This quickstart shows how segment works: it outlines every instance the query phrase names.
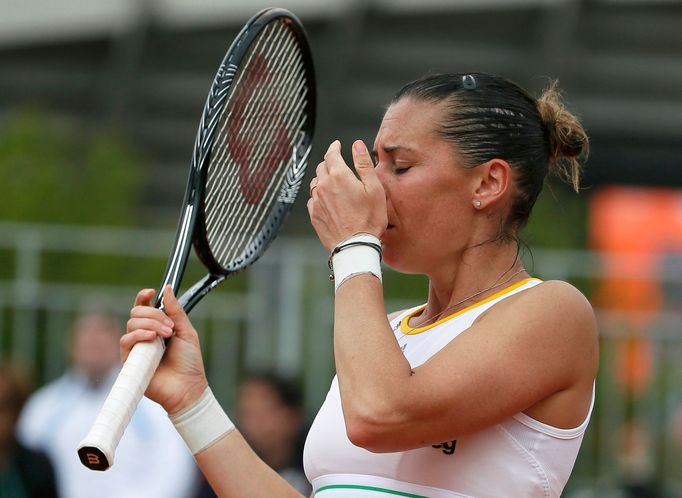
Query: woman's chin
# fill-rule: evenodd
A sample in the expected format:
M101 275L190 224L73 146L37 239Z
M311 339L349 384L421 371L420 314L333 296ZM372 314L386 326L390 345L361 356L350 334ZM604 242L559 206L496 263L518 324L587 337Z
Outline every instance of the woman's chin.
M382 261L384 266L386 266L392 270L400 273L409 274L416 274L421 272L414 268L405 261L401 259L399 254L395 254L385 247L384 248L383 253L383 257Z

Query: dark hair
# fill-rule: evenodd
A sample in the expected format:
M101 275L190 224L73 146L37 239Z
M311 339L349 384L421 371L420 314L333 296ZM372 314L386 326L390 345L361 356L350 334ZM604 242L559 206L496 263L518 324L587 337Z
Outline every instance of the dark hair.
M11 362L0 363L0 383L3 387L0 390L4 389L3 395L7 398L3 400L5 404L4 408L8 408L18 416L25 403L31 390L31 382L29 373L23 368L18 365Z
M504 223L502 237L506 239L515 237L515 233L527 223L531 211L549 173L553 173L569 183L578 191L581 162L586 158L589 148L587 135L576 117L566 110L561 100L556 81L552 81L540 98L536 99L518 85L504 78L483 73L450 73L429 75L406 85L395 96L392 103L406 97L446 103L447 113L438 130L444 139L455 144L465 166L471 168L495 158L506 160L513 169L516 195L509 214Z
M272 388L280 400L286 407L298 409L302 407L303 402L301 390L299 386L299 382L294 378L281 375L272 371L259 371L247 373L242 379L242 383L253 382L259 382L267 385Z

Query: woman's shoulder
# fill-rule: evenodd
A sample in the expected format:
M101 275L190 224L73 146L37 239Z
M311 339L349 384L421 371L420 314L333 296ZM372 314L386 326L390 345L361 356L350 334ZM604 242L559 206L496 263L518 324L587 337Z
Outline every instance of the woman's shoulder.
M479 317L475 323L479 325L485 324L496 328L500 326L517 334L532 334L537 333L546 335L549 328L554 336L565 334L574 337L575 331L584 338L588 336L596 337L596 321L592 307L586 297L575 287L568 282L556 280L543 281L505 298L498 302Z
M599 348L597 322L591 305L587 299L575 286L563 281L552 280L543 282L507 298L493 306L476 326L481 336L481 341L501 341L503 350L507 351L511 348L520 352L520 361L525 362L530 351L542 358L546 368L556 368L566 373L565 384L579 381L585 385L591 385L598 366L598 356Z
M540 283L501 302L491 310L490 317L504 322L510 319L517 319L529 324L535 324L544 329L549 326L556 333L563 331L596 337L596 320L592 306L583 293L570 283L558 280L548 280ZM535 327L523 328L527 330Z
M589 301L581 291L568 282L559 280L547 280L529 289L528 298L534 302L540 302L550 305L552 309L565 309L574 312L582 312L593 316L593 309Z
M559 280L541 280L537 278L530 278L511 286L514 288L520 287L512 293L509 293L494 306L495 309L500 304L505 303L512 306L523 305L532 305L541 302L555 302L560 305L564 305L570 307L578 307L590 310L592 309L591 305L583 293L574 286L568 282ZM527 284L522 286L519 284Z

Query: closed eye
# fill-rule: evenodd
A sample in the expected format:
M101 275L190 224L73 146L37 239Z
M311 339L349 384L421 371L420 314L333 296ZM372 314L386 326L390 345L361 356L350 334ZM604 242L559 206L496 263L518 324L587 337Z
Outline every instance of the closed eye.
M375 168L378 164L378 155L376 151L374 150L370 152L370 155L372 162Z

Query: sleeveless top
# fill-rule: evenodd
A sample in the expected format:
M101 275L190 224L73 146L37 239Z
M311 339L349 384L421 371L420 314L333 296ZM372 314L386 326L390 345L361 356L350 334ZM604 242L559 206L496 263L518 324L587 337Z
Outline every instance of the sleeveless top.
M317 498L388 498L392 497L435 498L506 498L559 497L570 475L588 423L594 402L594 394L588 415L581 425L573 429L560 429L540 422L520 412L496 425L458 439L427 447L398 452L374 453L352 444L346 434L338 382L335 376L326 398L309 431L304 450L304 468ZM409 317L422 310L422 306L405 311L391 321L391 326L407 360L413 368L421 365L473 324L477 317L501 300L541 283L538 279L530 278L514 284L486 299L423 328L413 329L407 325Z

